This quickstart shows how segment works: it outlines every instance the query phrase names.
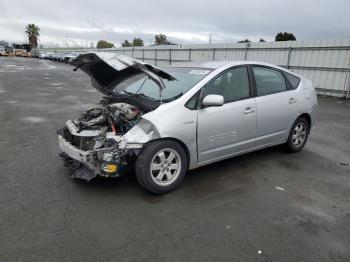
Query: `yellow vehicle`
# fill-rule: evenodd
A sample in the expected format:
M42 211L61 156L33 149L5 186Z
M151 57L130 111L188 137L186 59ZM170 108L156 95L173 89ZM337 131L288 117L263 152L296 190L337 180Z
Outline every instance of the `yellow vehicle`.
M23 55L23 51L25 50L19 49L14 49L13 52L15 56L20 56L21 57Z

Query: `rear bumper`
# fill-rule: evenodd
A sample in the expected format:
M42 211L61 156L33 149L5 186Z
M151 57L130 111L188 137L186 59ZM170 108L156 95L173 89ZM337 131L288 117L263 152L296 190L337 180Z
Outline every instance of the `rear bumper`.
M311 110L311 123L310 130L314 129L315 127L317 117L319 109L319 105L317 104L313 106Z

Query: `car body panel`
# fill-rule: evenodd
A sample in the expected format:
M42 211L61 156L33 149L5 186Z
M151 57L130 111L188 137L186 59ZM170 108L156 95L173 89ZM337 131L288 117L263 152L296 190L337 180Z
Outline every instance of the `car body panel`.
M290 103L291 99L297 100L297 90L288 90L288 91L262 96L256 98L257 110L257 120L256 143L257 146L261 146L267 144L274 143L274 142L287 140L289 134L290 128L290 124L294 122L297 116L297 108L296 103Z
M120 148L139 151L147 144L159 139L172 139L179 142L186 150L189 161L189 169L191 169L234 156L286 142L291 126L298 117L303 114L310 115L312 128L314 126L317 109L317 96L311 82L303 77L280 67L265 63L246 61L214 61L207 62L176 64L172 67L209 68L213 70L179 98L171 102L163 103L141 116L141 120L126 133L122 136L115 137L119 142ZM246 99L225 104L219 107L198 108L190 109L186 107L186 103L195 95L210 81L224 71L230 68L242 65L262 65L298 76L301 80L298 87L294 90L290 90L264 96L253 96ZM92 81L104 93L111 95L109 90L113 85L129 76L137 73L156 72L152 77L160 79L171 76L163 75L164 71L143 63L143 70L133 60L121 62L120 59L109 55L110 59L104 58L104 62L112 69L115 75L128 68L133 68L119 79L117 75L106 85ZM82 55L72 64L79 67L84 71L91 75L90 69L82 64L84 60L85 65L91 61L88 56ZM244 113L247 108L254 109L248 114ZM296 102L290 103L291 98ZM103 61L99 57L98 62Z
M198 146L198 159L200 163L212 159L238 152L254 147L255 143L256 129L256 112L255 114L256 103L255 98L250 98L239 101L227 103L220 107L212 107L200 109L198 111L198 136L197 140ZM249 112L246 110L250 108Z
M172 138L183 142L187 148L190 156L190 163L189 168L191 169L234 156L253 151L274 145L284 143L287 141L290 128L298 116L306 113L313 119L311 123L314 123L315 112L313 113L311 107L317 108L317 98L316 93L310 81L288 70L270 64L250 61L237 61L231 62L223 61L215 62L196 63L186 64L175 64L174 67L201 67L215 69L180 98L170 103L164 104L159 107L155 110L142 117L149 121L157 132L157 136L151 138L148 142L158 139L168 138ZM268 126L263 123L263 118L260 126L260 141L256 143L256 137L245 140L240 141L238 137L235 144L234 141L233 131L223 132L226 141L231 139L232 145L228 147L233 150L226 150L224 146L222 153L212 154L211 157L203 158L199 157L200 153L194 141L201 139L194 134L193 128L187 129L192 121L199 123L200 109L196 110L198 114L187 114L192 110L188 110L185 105L190 98L194 95L207 83L216 76L229 68L241 65L262 65L284 71L297 76L302 79L297 89L265 96L265 98L259 97L253 98L256 102L256 108L258 112L257 99L266 100L273 104L279 96L288 98L292 95L298 97L298 103L292 104L290 108L283 111L281 115L277 115L278 120L283 122L273 128L274 132L269 132ZM267 115L270 123L274 124L272 118L267 114L272 113L276 113L280 110L273 110L269 107L261 110L261 115ZM245 106L255 104L251 102L246 105L244 101L239 101L233 102L233 108L240 108L241 111ZM210 136L206 137L208 144L201 144L204 149L210 149ZM128 137L135 130L131 129L124 137ZM248 121L250 127L254 129L254 125L253 121ZM258 133L258 127L253 131ZM286 116L289 121L284 121ZM139 140L134 138L133 142ZM245 120L239 119L243 123ZM189 125L184 127L184 123ZM187 130L185 134L182 132ZM142 136L140 135L140 143ZM241 132L245 131L242 128ZM250 132L247 127L248 133ZM210 110L216 110L212 108Z

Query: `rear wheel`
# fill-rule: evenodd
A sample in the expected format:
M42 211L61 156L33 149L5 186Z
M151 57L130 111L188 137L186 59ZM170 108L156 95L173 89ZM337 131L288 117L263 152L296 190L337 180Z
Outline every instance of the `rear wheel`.
M187 158L183 147L174 141L168 140L160 140L150 143L140 154L136 160L135 167L137 180L142 187L148 191L158 194L170 192L178 187L181 183L187 171Z
M290 131L290 132L287 143L286 142L287 147L290 152L298 152L303 149L307 141L309 133L309 125L307 121L304 117L299 117L294 123Z

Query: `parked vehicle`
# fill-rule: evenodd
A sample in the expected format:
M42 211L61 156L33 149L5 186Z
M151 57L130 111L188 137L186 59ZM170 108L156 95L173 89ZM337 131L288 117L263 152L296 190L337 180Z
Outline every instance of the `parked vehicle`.
M53 60L53 58L55 55L56 54L52 52L48 52L45 57L45 59L52 60Z
M60 53L54 53L51 58L51 60L56 61L58 61L60 57Z
M0 45L0 56L6 56L6 53L5 46Z
M78 53L72 52L74 53L69 53L64 56L63 62L68 63L72 62L73 60L79 56L79 53Z
M64 57L67 55L64 53L59 53L58 58L57 56L57 61L62 62L64 62Z
M45 58L45 53L40 53L38 56L38 58L43 59Z
M5 49L5 55L8 56L14 56L14 49L12 47L8 46L6 46Z
M25 51L26 50L20 49L14 49L13 51L15 56L23 56L23 54Z
M311 82L305 78L280 67L264 63L244 61L203 62L173 65L162 70L151 65L123 56L112 54L89 53L78 56L71 64L85 72L91 77L93 86L106 96L100 104L84 113L75 120L69 120L63 128L58 131L59 145L63 152L60 155L67 165L75 168L74 177L89 180L97 176L116 177L123 173L128 168L135 168L137 180L144 189L154 193L165 193L175 189L179 186L188 170L235 156L283 143L292 152L298 152L303 148L315 123L315 114L318 104L316 94Z
M15 55L13 53L13 48L9 46L0 46L0 56L11 56Z

